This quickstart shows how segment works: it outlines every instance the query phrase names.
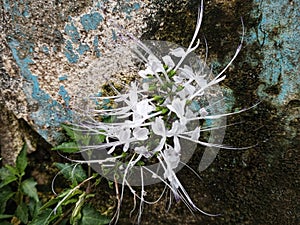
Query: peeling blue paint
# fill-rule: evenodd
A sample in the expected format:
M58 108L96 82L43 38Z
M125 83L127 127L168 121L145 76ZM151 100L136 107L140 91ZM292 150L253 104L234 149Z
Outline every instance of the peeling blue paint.
M25 4L24 11L23 10L22 15L26 18L30 17L30 15L29 8L27 4Z
M64 81L68 79L67 75L63 75L65 76L60 76L59 79L59 81Z
M69 106L70 98L70 97L68 93L62 84L59 89L59 94L63 99L65 103L66 106Z
M141 4L134 2L136 3L132 3L132 2L128 0L125 4L119 5L119 7L117 7L113 10L117 11L121 10L122 12L126 13L126 17L127 19L131 19L131 15L132 11L134 11L139 10L141 6L139 5Z
M13 5L13 9L14 15L18 16L22 16L22 15L19 9L18 1L14 1Z
M82 55L86 52L90 50L90 47L88 45L80 43L79 47L75 50L80 54L81 55Z
M191 110L195 112L199 112L200 108L201 108L199 104L197 103L199 102L193 101L192 101L190 106Z
M115 40L113 41L117 40L117 36L115 30L112 29L112 40Z
M139 10L140 8L140 4L138 3L134 3L133 6L134 11L135 10Z
M9 11L10 7L9 0L3 0L3 6L5 11Z
M79 58L78 54L77 54L74 52L72 43L69 39L68 41L67 39L64 53L66 57L70 63L77 63Z
M275 1L256 1L255 2L260 3L261 20L256 31L252 32L248 39L249 43L257 41L261 47L261 53L264 58L262 62L262 71L259 77L262 83L257 90L258 96L263 99L270 101L274 106L279 107L286 104L293 99L299 99L300 95L300 78L299 74L300 68L299 62L300 30L300 23L298 18L300 17L300 1L293 1L292 5L289 0ZM274 87L279 93L267 91Z
M101 53L98 47L99 43L99 39L97 35L96 37L95 35L93 43L94 49L94 50L96 57L100 57L101 55Z
M44 45L42 48L42 50L45 54L49 54L49 48L48 47Z
M72 22L71 24L67 24L65 27L65 31L66 33L71 39L73 43L79 43L80 37L80 35L77 29Z
M39 106L37 111L33 112L29 115L30 119L34 121L34 125L40 135L46 140L54 143L60 140L61 136L54 128L59 127L62 122L70 121L72 114L71 110L66 109L62 106L55 100L50 97L49 94L42 90L40 88L37 76L32 74L29 68L30 64L34 63L29 54L23 58L19 58L18 52L22 45L14 38L10 37L8 44L12 52L13 57L19 68L22 77L28 81L24 83L24 88L23 90L27 98L27 102L37 102L38 107ZM66 94L65 96L66 100L67 98ZM52 129L46 129L50 127Z
M80 17L80 21L83 27L86 31L93 30L97 29L98 25L103 21L103 18L100 13L96 12L90 14L86 14Z

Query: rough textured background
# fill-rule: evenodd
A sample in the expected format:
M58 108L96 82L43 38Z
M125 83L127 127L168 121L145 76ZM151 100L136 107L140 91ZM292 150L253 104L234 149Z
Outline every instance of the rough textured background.
M1 8L1 42L2 46L1 53L1 106L17 119L23 119L40 135L48 142L54 145L61 141L60 124L71 120L75 97L80 93L91 93L91 90L82 89L82 84L90 74L92 66L97 64L103 54L116 45L116 38L115 28L119 26L137 36L141 35L142 30L146 25L143 20L156 10L151 5L150 1L50 1L43 3L39 1L3 1ZM3 141L2 153L14 149L15 154L10 153L11 156L17 154L21 148L24 137L20 135L12 135L3 133L3 139L11 141ZM97 76L92 85L97 86L105 82L105 78ZM17 122L13 122L10 129L19 130Z
M252 105L258 101L263 101L257 108L228 119L230 123L241 123L227 128L224 143L239 147L257 144L257 146L246 151L221 151L213 165L201 174L203 182L189 178L193 175L186 170L180 171L179 175L193 198L200 208L213 213L221 213L223 216L212 218L199 215L192 216L182 203L176 203L169 213L165 212L167 202L145 207L143 224L299 224L299 180L300 118L299 31L300 2L293 0L274 1L262 0L213 0L205 2L204 21L200 37L206 36L209 48L208 62L214 71L220 71L233 55L241 36L241 15L246 29L245 44L241 53L227 73L228 77L223 84L233 92L235 101L234 107L238 109ZM132 33L143 39L155 39L172 41L187 47L192 36L199 1L178 1L164 0L140 1L136 0L126 1L49 1L45 2L20 0L16 1L2 0L0 29L1 33L1 66L0 90L1 154L7 162L12 162L25 141L31 144L34 150L34 143L37 139L26 124L50 143L60 142L59 124L71 118L73 98L78 92L82 79L91 69L90 65L100 65L102 55L114 45L115 33L111 25L111 19L122 25ZM131 224L128 216L132 206L131 198L127 197L119 224ZM203 149L200 148L189 165L197 168ZM161 186L151 187L151 193L158 196ZM204 44L197 53L203 54ZM99 199L104 194L99 190Z

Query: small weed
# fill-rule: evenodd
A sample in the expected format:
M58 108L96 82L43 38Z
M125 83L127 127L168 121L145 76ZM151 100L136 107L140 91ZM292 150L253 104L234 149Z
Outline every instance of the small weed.
M68 187L64 189L61 193L43 203L39 198L38 193L38 189L36 188L37 182L26 174L26 170L28 163L26 153L26 147L25 145L17 158L15 166L7 165L3 166L0 170L0 225L6 225L10 224L17 225L23 224L34 225L62 225L66 224L77 225L89 225L91 224L104 225L110 222L109 218L100 214L91 204L88 204L88 199L94 196L91 192L91 186L96 185L100 182L101 177L97 174L88 177L86 171L79 165L73 165L66 163L53 163L59 170L55 178L61 174L69 181ZM90 180L94 180L94 184L91 184Z

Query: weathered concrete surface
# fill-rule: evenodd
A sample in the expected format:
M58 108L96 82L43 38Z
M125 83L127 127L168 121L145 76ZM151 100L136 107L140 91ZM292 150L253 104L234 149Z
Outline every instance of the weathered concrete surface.
M54 145L61 141L60 124L71 120L75 97L83 93L91 94L93 92L82 85L91 71L90 64L95 65L100 56L115 45L116 34L114 28L120 26L138 37L145 26L144 19L152 13L150 2L145 1L49 1L45 3L40 1L13 1L3 0L1 6L1 66L2 70L1 79L1 92L0 99L5 110L12 113L11 117L24 120L39 134L48 142ZM20 136L7 134L5 143L2 147L2 151L15 151L16 156L24 140ZM93 90L100 88L105 81L101 76L93 80ZM7 123L12 125L12 130L18 130L17 123ZM16 146L9 143L19 143Z
M148 23L148 29L156 30L151 38L182 42L183 37L174 37L173 32L193 30L194 12L184 16L187 20L171 24L166 21L157 22L153 17L159 9L162 13L172 7L172 2L150 1L55 1L41 4L37 1L11 1L3 0L1 11L3 16L1 24L2 64L6 73L1 78L6 85L1 88L5 93L0 96L5 105L18 119L22 118L49 143L56 144L61 140L59 125L71 119L74 105L74 98L81 92L90 92L80 85L91 72L91 66L102 60L101 55L114 46L116 37L114 22L135 35L140 36ZM260 44L261 69L257 75L260 83L256 90L260 99L271 103L281 114L282 107L290 104L299 106L299 77L297 73L299 69L299 55L297 51L299 31L299 21L292 19L299 16L299 1L288 1L277 3L268 3L268 1L253 1L248 13L259 23L256 27L249 27L250 31L246 35L247 44ZM235 44L227 50L225 43L215 43L210 46L210 62L217 68L228 61L230 54L234 49ZM206 3L206 8L211 5L228 7L228 13L241 3L237 1L215 1ZM204 26L203 32L207 37L208 41L215 40L216 33L210 32L209 28ZM252 68L258 67L258 60L249 54L246 59ZM285 120L287 130L291 129L287 125L299 117L292 112L296 109L291 109L292 115ZM184 13L183 6L187 4L183 1L173 9L180 14ZM212 57L214 48L219 48L218 44L224 47L224 52ZM216 21L216 26L221 23L218 17L204 19L204 25L207 20ZM219 27L221 35L226 32L227 27ZM231 26L239 28L239 18ZM172 27L165 35L162 31L168 27ZM187 5L198 6L198 0ZM101 85L101 76L96 81ZM17 94L11 94L13 88ZM236 40L241 37L236 33ZM153 20L144 21L148 18L153 18ZM250 5L248 0L244 5ZM97 88L101 86L94 84ZM246 51L253 51L246 48Z

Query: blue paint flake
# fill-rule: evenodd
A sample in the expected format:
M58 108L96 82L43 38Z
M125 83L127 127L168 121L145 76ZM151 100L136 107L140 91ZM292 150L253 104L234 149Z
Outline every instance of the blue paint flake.
M96 12L93 13L84 15L81 18L80 16L80 21L83 27L86 31L92 30L96 30L98 26L103 20L103 18L100 13Z
M134 3L133 6L134 11L135 10L139 10L140 8L140 4L138 3Z
M10 8L9 0L3 0L3 4L4 8L5 11L9 11L11 7Z
M65 76L60 76L59 79L59 81L64 81L68 79L67 75L63 75Z
M16 0L13 5L13 13L14 15L19 16L21 17L22 15L19 9L18 3Z
M22 14L22 15L27 18L30 17L29 7L26 3L25 8Z
M99 43L99 39L98 36L95 36L93 43L94 49L94 51L97 58L98 56L98 59L101 55L101 53L98 47Z
M200 110L200 106L198 102L194 101L192 101L190 107L192 111L197 112Z
M77 29L72 22L71 24L67 24L65 27L65 31L66 33L71 39L73 43L79 43L80 37L80 35Z
M42 45L42 50L45 54L49 54L49 48L48 47L44 45L43 47Z
M300 46L300 27L299 20L294 18L299 18L300 14L299 11L300 5L300 1L295 1L292 6L288 0L283 0L281 1L273 1L263 2L259 4L261 20L257 30L253 32L248 40L251 44L257 40L261 47L261 52L264 56L264 60L262 60L262 71L259 75L261 83L257 91L260 98L268 99L275 106L280 107L288 102L296 96L300 96L300 84L299 71L300 71L298 46ZM279 90L279 94L269 93L268 89L276 86ZM252 14L258 14L256 11Z
M117 40L117 36L115 30L112 29L112 38L115 42Z
M79 47L75 50L80 54L81 55L82 55L86 52L90 50L90 47L88 45L80 43Z
M78 54L76 54L73 50L72 42L69 39L66 43L65 49L64 53L66 57L70 63L77 63L79 58Z
M70 98L69 94L68 93L62 84L59 89L59 94L62 98L64 101L66 106L69 106Z
M72 117L72 111L65 108L55 100L51 98L51 96L40 88L38 78L37 76L32 74L29 67L33 62L30 55L28 55L24 58L20 58L18 52L24 44L19 43L15 38L10 37L8 44L12 52L13 57L20 70L21 76L28 82L24 82L24 86L23 90L27 98L27 102L36 102L39 106L38 111L32 112L29 116L32 121L34 126L39 134L46 140L51 143L57 143L62 135L56 131L62 122L70 121ZM62 88L61 93L65 101L69 103L69 97L67 93Z

